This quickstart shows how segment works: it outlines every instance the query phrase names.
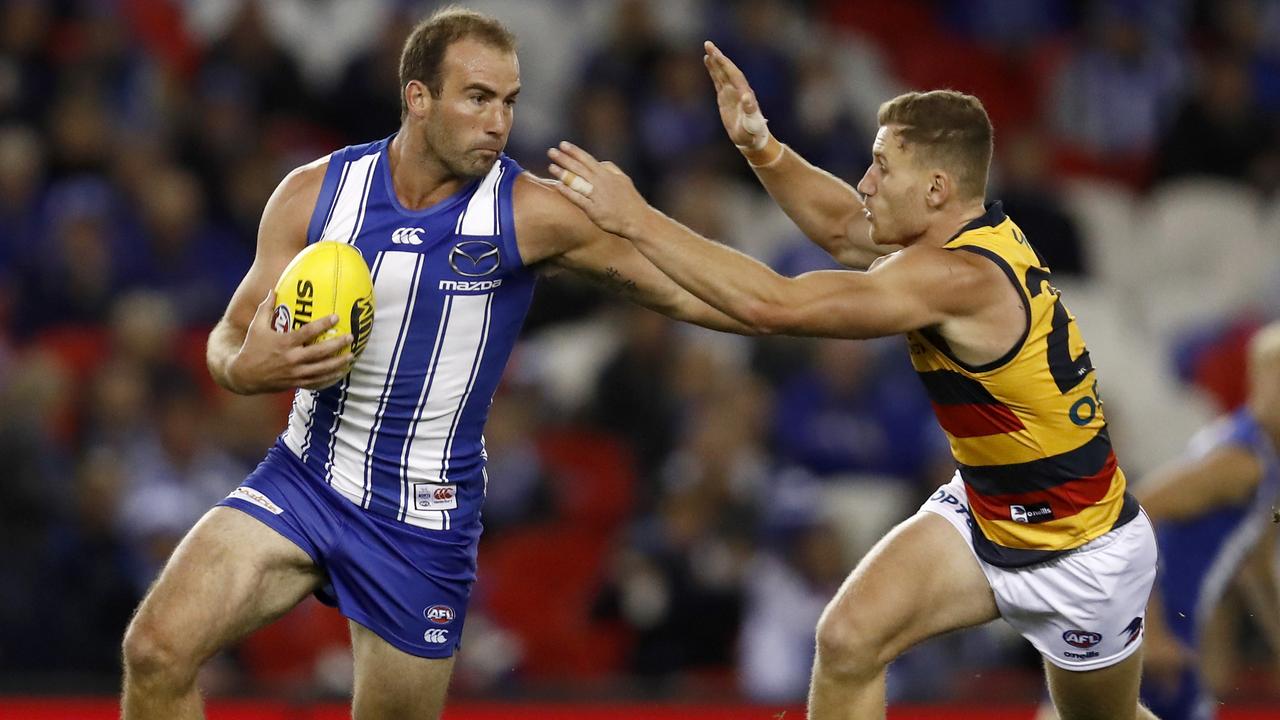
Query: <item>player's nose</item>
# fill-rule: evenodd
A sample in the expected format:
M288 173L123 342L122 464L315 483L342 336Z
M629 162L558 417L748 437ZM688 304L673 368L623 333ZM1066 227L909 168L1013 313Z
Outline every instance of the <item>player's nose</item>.
M489 113L485 125L485 130L488 134L499 137L504 136L509 132L511 125L511 118L510 114L502 109L498 109L493 112Z
M865 198L875 193L875 184L872 175L872 168L869 167L857 184L855 188L862 197L865 203Z

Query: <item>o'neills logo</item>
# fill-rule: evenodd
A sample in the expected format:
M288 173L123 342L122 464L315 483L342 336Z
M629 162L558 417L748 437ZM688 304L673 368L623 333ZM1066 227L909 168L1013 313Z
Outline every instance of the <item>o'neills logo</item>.
M1052 509L1047 502L1033 505L1010 505L1010 512L1011 519L1017 522L1030 524L1048 521L1053 519L1054 515Z

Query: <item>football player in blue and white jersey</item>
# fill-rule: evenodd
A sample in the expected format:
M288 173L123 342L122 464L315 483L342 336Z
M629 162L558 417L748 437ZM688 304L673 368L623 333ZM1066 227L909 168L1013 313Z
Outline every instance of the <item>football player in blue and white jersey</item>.
M355 667L353 714L357 720L437 718L441 712L475 576L481 507L487 481L482 433L490 403L530 302L537 268L564 269L592 278L667 316L722 330L745 332L747 328L684 291L620 238L601 231L548 181L531 176L504 154L521 82L513 35L490 16L450 7L415 26L404 46L400 72L402 123L397 133L382 140L339 150L288 174L268 201L261 221L256 258L208 341L208 367L219 385L243 395L298 388L288 426L257 469L188 533L139 608L124 638L125 679L122 701L124 720L184 720L203 716L196 678L201 664L222 648L286 612L312 592L350 618ZM373 274L376 313L368 344L353 363L349 335L307 345L336 320L323 317L285 335L272 331L273 288L285 265L308 244L322 239L350 243L360 250Z

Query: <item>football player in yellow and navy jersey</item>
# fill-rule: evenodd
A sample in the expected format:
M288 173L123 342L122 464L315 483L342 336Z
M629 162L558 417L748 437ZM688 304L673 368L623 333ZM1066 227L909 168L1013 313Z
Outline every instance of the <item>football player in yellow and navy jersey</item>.
M787 279L739 252L707 240L648 206L620 170L567 143L549 151L560 190L603 229L627 238L662 271L702 300L762 333L861 338L902 334L957 459L958 474L862 559L820 618L809 702L810 718L885 718L885 668L900 653L929 637L1002 617L1043 654L1051 697L1064 720L1153 718L1138 702L1143 622L1157 564L1152 526L1129 493L1110 442L1096 379L1080 330L1051 283L1049 270L1012 219L984 198L993 140L991 124L979 99L953 91L908 93L881 105L872 163L855 189L809 164L770 135L744 75L709 42L706 58L725 128L774 199L809 237L843 263L867 271L829 270Z

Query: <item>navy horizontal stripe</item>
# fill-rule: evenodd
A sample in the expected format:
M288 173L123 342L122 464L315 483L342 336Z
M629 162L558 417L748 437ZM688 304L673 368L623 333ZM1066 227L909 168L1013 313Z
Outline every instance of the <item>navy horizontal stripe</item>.
M981 382L951 370L935 370L917 373L924 385L930 401L939 405L966 405L971 404L994 405L1002 405Z
M1077 479L1094 476L1103 468L1111 454L1111 444L1108 431L1104 425L1092 439L1076 449L1048 457L1026 462L1000 465L972 466L957 462L962 479L976 491L985 495L1000 495L1048 490Z

